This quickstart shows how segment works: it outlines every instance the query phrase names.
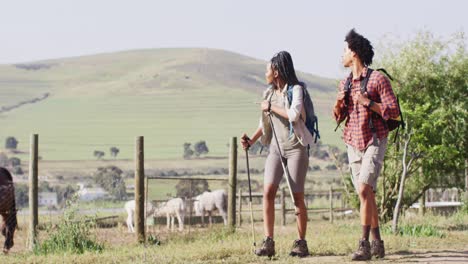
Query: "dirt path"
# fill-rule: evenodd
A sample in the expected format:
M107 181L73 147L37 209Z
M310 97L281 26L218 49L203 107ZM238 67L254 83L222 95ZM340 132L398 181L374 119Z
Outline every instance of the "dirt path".
M443 250L425 251L401 252L390 253L386 256L384 260L374 260L370 262L377 263L444 263L468 263L468 248L464 251ZM350 256L321 256L315 257L315 256L304 259L304 263L357 263L350 261Z

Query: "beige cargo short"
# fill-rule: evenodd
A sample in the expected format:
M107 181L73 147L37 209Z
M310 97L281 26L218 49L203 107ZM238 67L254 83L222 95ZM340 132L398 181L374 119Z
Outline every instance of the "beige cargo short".
M358 150L351 146L347 144L347 149L349 162L352 175L352 181L357 193L359 193L359 186L364 183L370 185L375 193L377 190L377 180L380 174L382 167L385 154L387 147L387 137L378 141L378 144L374 145L371 145L366 149L362 151Z

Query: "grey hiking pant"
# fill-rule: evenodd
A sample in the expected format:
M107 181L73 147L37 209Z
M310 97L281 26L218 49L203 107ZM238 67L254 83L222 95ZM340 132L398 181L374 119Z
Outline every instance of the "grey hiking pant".
M281 150L286 164L290 174L291 178L290 180L292 192L295 193L303 193L304 191L305 178L307 173L309 162L307 148L299 144L299 146L292 149L286 150ZM264 184L272 184L278 186L282 179L284 174L283 169L278 151L276 144L270 144L270 152L266 160L265 166L264 179Z

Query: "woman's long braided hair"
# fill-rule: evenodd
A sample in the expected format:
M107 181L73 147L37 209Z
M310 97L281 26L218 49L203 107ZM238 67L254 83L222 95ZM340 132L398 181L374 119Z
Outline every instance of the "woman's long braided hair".
M279 77L289 85L293 85L300 84L300 83L296 75L291 55L286 51L280 51L272 57L271 61L270 59L271 66L273 70L277 70L279 74Z

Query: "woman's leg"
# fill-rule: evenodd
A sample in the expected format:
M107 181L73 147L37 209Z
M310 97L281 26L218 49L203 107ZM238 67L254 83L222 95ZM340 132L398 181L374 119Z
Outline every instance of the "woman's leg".
M275 211L274 203L278 186L273 184L265 184L264 188L263 201L263 209L264 223L264 227L265 237L269 237L273 238L274 234Z
M283 169L281 163L280 157L277 151L275 150L276 146L271 145L270 148L270 152L266 160L265 166L264 179L263 207L264 227L265 236L273 238L274 234L275 211L274 204L275 198L278 187L283 175Z
M307 211L304 200L304 193L302 192L300 193L295 193L293 194L295 199L296 204L295 204L297 216L296 215L297 221L297 225L299 238L300 240L304 240L306 235L307 225Z
M301 148L288 151L286 155L288 159L288 166L291 177L290 181L295 203L295 208L297 221L298 235L300 240L304 240L306 235L307 221L307 210L305 205L304 196L304 191L305 179L307 172L309 161L306 148Z

